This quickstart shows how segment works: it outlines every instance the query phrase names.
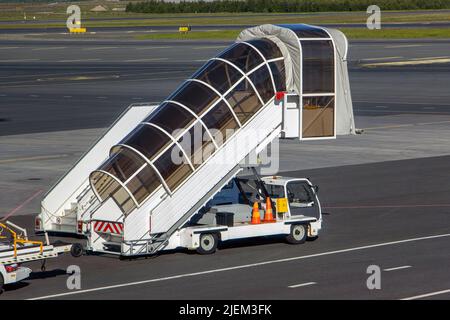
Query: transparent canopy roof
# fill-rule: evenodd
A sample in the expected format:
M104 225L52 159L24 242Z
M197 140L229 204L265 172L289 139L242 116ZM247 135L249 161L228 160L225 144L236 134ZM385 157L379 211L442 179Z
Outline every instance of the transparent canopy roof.
M276 92L286 91L286 77L284 57L278 45L268 37L235 43L205 64L173 93L150 115L118 144L111 149L110 158L91 174L90 182L102 202L111 196L126 214L140 205L154 192L162 186L168 194L173 192L237 131L248 123L253 116L274 98ZM332 91L334 81L316 74L334 72L334 67L329 50L333 48L329 35L322 29L308 26L285 25L297 34L299 38L325 38L304 49L305 60L303 72L312 73L310 82L304 91L316 92L321 91ZM196 138L201 143L195 143Z

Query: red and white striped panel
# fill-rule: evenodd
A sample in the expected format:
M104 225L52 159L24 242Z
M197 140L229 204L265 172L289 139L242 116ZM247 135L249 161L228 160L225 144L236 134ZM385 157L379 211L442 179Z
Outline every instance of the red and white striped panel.
M122 235L123 233L123 223L114 222L100 221L94 221L94 230L95 232L108 233Z

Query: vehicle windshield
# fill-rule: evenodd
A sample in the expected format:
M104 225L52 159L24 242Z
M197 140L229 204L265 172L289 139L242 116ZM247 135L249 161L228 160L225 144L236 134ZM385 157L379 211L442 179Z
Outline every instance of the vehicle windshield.
M304 181L296 181L292 182L289 182L286 187L289 204L292 207L300 207L311 206L314 202L314 197L313 193L309 184Z

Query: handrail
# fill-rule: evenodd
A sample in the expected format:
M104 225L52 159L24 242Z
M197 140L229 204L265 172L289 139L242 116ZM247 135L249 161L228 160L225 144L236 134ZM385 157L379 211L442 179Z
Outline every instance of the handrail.
M0 238L7 238L6 236L2 236L2 233L5 231L9 232L10 234L13 238L13 242L14 258L17 258L17 244L35 244L39 245L40 249L40 254L43 254L43 242L39 241L33 241L25 239L17 235L17 233L6 225L2 223L0 223Z

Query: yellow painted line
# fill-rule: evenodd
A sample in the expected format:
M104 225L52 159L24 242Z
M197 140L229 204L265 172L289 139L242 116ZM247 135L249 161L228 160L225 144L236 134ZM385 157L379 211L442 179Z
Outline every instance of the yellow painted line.
M396 128L409 127L425 125L430 125L439 124L450 123L450 120L446 121L430 122L415 123L411 124L392 125L385 126L373 127L363 128L363 130L367 130L386 129Z
M366 67L390 66L401 66L414 65L435 64L447 63L450 62L450 58L443 58L441 59L432 59L414 60L400 61L390 62L370 63L366 64L362 64L361 66Z
M436 59L440 59L449 58L449 56L440 56L438 57L429 57L415 58L409 59L411 60L415 60L413 61L419 60L423 60Z
M201 47L195 47L192 49L197 50L212 49L216 49L225 48L228 46L205 46Z
M387 57L371 58L361 59L361 61L374 61L383 60L396 59L400 59L404 57L400 56L394 56L392 57Z
M0 164L5 164L18 162L27 161L47 160L54 159L62 158L70 156L67 154L61 154L59 155L37 156L30 157L14 158L10 159L6 159L0 160Z

